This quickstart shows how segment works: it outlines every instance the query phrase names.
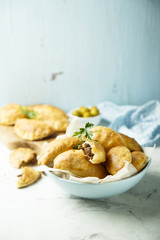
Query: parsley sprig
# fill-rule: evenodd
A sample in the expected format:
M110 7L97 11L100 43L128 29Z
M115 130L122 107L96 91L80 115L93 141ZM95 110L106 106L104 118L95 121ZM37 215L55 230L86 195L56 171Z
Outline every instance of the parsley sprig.
M87 139L92 140L93 133L98 132L101 130L95 131L90 131L88 130L94 126L94 124L88 122L88 124L87 122L84 128L80 128L80 130L76 132L71 136L74 137L78 137L80 139L78 144L77 144L72 148L74 149L78 149L78 146L85 142L86 141L81 138L83 137L84 135ZM96 141L97 143L97 140L93 140Z
M31 119L35 118L38 114L38 112L36 111L30 111L26 106L25 108L21 106L20 105L20 109L23 114L28 118Z
M73 146L73 149L78 149L79 145L80 145L86 141L84 141L80 140L78 144L77 142L77 144Z
M94 124L87 122L89 123L86 123L84 128L80 128L80 130L76 132L72 135L72 137L76 137L81 138L83 136L84 136L89 139L91 140L93 135L94 134L90 131L88 130L94 126Z

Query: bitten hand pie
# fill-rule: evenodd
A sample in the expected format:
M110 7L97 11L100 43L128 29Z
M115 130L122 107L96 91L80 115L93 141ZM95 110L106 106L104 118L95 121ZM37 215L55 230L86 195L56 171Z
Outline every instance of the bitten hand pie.
M121 133L119 133L123 138L126 144L128 149L131 151L143 151L142 148L135 139Z
M4 125L8 126L10 125L14 125L16 120L19 118L23 118L26 117L22 113L20 109L20 105L18 104L9 104L1 108L0 109L0 125Z
M15 133L21 138L27 140L39 140L47 137L53 134L56 131L53 128L43 122L44 121L29 119L18 119L14 127Z
M37 171L32 168L28 167L23 167L22 170L22 174L18 176L17 187L18 188L26 187L26 186L30 185L35 182L41 177L41 173Z
M101 179L105 177L107 175L106 172L105 167L101 164L93 164L87 160L82 150L69 150L67 151L62 153L57 156L54 161L54 168L56 169L67 170L76 175L82 177L97 177Z
M131 162L132 164L137 170L138 171L142 170L144 168L148 161L148 158L145 154L145 153L137 151L134 151L131 153L132 157L132 162Z
M127 147L123 146L118 146L110 149L107 153L106 168L109 173L113 175L115 174L121 169L125 166L125 162L127 161L127 162L131 163L132 159L131 153Z
M118 133L111 129L106 127L101 126L97 126L90 129L90 130L93 134L92 140L97 140L104 148L107 153L111 148L112 148L116 146L126 146L126 145L122 137Z
M93 164L98 164L106 161L106 153L104 149L101 144L95 141L87 140L89 141L85 141L85 142L78 146L78 149L82 149L84 153L84 154L89 161Z
M68 150L73 149L74 146L79 143L79 138L73 137L63 137L65 138L56 139L50 143L46 145L39 157L38 160L38 164L41 165L47 165L52 167L53 165L53 160L61 153Z
M32 164L36 163L36 152L29 148L25 148L21 147L22 148L18 148L12 151L9 158L9 161L12 166L16 168L21 168L21 167L26 165L28 164Z

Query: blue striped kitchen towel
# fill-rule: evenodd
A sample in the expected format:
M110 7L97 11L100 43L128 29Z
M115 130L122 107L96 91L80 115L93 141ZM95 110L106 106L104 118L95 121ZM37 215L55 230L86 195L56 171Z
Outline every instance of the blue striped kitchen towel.
M160 145L160 102L155 100L152 100L140 106L128 105L117 105L111 102L106 101L99 104L98 103L98 108L99 108L102 115L103 123L104 124L109 127L117 131L125 134L136 139L142 146L153 146L154 144L159 145Z

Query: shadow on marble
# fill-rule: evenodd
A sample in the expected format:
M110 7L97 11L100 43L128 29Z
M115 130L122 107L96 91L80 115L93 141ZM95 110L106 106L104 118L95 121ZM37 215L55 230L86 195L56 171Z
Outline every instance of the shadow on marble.
M84 199L74 196L70 196L70 199L75 200L79 211L104 211L117 214L124 215L129 214L139 219L143 217L147 218L151 218L155 216L159 216L160 218L160 211L159 207L160 201L160 176L153 174L148 173L136 186L127 192L107 199L95 200Z
M129 191L127 192L130 194L138 197L139 196L144 197L144 200L150 200L148 199L155 201L160 201L160 176L156 175L157 174L152 174L148 173L136 186Z
M82 237L77 237L77 236L70 239L73 240L107 240L105 239L109 240L113 240L112 239L108 237L105 233L99 232L101 233L95 233L86 235Z

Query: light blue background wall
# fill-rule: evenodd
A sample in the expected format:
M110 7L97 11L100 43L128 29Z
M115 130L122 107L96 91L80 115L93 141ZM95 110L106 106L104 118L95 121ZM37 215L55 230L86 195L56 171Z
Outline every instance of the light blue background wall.
M100 102L104 100L109 100L121 104L141 104L150 99L160 99L160 1L150 0L0 0L0 106L10 102L17 102L22 104L41 103L52 103L66 110L77 105L91 104L92 105ZM54 81L52 75L61 72Z

